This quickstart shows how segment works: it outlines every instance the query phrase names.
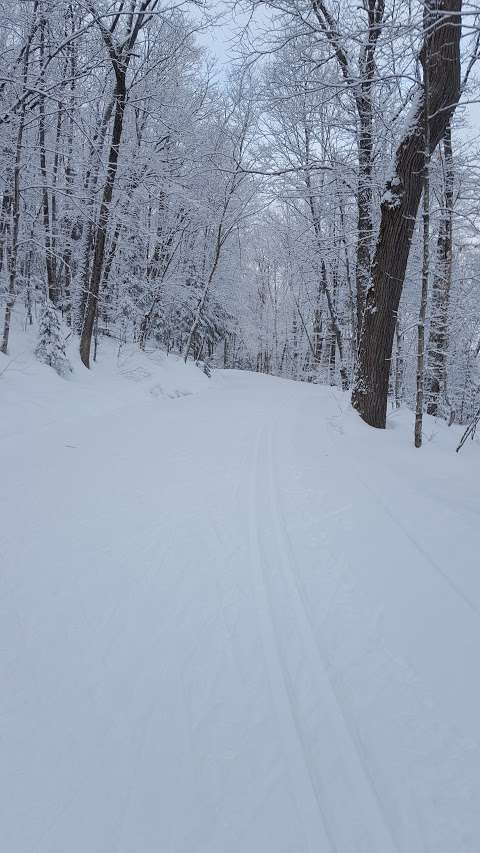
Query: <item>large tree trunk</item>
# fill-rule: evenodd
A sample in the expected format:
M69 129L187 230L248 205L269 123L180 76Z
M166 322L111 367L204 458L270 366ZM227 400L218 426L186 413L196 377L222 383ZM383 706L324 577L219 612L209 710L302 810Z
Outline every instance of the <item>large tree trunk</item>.
M388 182L381 206L381 221L363 319L352 403L366 423L376 427L385 428L391 356L397 315L422 188L425 158L424 109L423 89L419 89L405 133L397 149L395 161L395 174ZM430 18L432 22L427 49L423 49L421 58L428 57L430 85L429 111L430 153L434 150L443 136L460 97L460 66L461 0L434 0L430 4Z
M454 174L451 131L451 125L447 125L444 138L444 157L445 163L444 186L444 206L441 217L437 245L437 263L432 290L432 310L428 346L427 391L427 413L436 416L446 389L446 364L448 345L448 314L452 267L453 198L454 190Z

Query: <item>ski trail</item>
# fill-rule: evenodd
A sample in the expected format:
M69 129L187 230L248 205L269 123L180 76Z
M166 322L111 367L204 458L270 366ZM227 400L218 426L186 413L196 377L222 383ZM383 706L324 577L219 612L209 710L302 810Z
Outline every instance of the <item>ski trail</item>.
M250 556L254 577L254 589L266 662L269 674L271 692L281 733L283 745L291 779L294 797L308 846L307 850L313 853L328 853L336 849L327 835L321 807L310 772L304 749L297 727L279 653L264 574L263 557L258 525L259 511L259 474L262 470L261 457L265 426L258 432L251 476L251 490L249 506L249 536Z
M10 853L164 853L477 853L479 836L478 725L480 701L476 679L479 622L421 552L431 548L413 524L408 489L389 505L390 469L381 457L376 468L354 424L339 422L336 437L329 391L261 376L223 376L210 394L156 410L148 400L124 413L98 416L93 445L78 440L84 422L40 436L29 447L4 450L2 567L2 665L6 687L0 703L6 752L0 771L2 836ZM54 535L44 489L47 478L53 494L59 494ZM478 535L469 528L473 577ZM462 525L449 533L453 557ZM79 444L75 451L59 450L66 440ZM436 504L418 499L423 514ZM27 537L22 526L25 516L31 521ZM365 473L373 463L372 485Z
M478 617L480 617L480 610L472 600L467 596L463 590L437 562L433 558L428 552L409 531L405 525L371 486L361 474L356 464L352 461L352 466L356 476L361 484L369 493L381 511L383 511L409 541L415 549L431 568L444 582L457 597Z
M289 549L282 523L275 480L272 441L272 428L264 428L257 439L256 458L250 522L253 560L259 580L257 587L275 704L283 729L284 738L288 743L290 767L295 753L297 767L302 766L301 780L298 769L294 779L296 792L300 788L305 792L307 779L312 813L316 802L317 815L322 815L323 841L329 845L326 849L346 853L361 850L370 853L392 853L397 849L376 794L363 764L357 745L352 737L322 660L293 575L288 554ZM318 828L310 836L319 839ZM348 809L349 820L345 822L345 809Z
M423 559L420 563L424 568L426 563L450 589L476 617L480 617L480 610L476 604L465 592L462 588L451 576L448 572L443 569L433 557L411 532L402 520L388 505L375 488L361 471L356 458L350 453L348 446L342 447L342 452L348 452L350 467L362 489L366 491L382 513L389 519L408 540L412 546ZM340 450L332 438L332 432L337 430L333 423L333 419L329 419L324 423L323 433L334 455Z
M362 746L349 722L348 717L331 680L313 629L308 607L295 572L295 560L293 547L289 537L282 508L274 454L273 429L268 432L266 460L268 471L268 496L275 536L271 536L271 542L276 542L278 563L283 569L282 575L287 591L289 603L294 611L304 650L315 678L315 686L321 695L323 708L327 712L331 730L328 737L328 750L334 748L344 767L352 799L348 809L358 814L352 823L364 824L371 837L369 850L384 853L398 849L394 836L364 756ZM349 849L356 849L355 839L351 838ZM339 849L343 851L345 847L341 845ZM328 733L324 733L325 741Z

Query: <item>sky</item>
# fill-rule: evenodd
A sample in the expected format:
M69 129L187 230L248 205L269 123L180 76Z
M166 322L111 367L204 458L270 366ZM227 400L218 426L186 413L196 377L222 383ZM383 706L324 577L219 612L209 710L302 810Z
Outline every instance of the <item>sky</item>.
M217 62L217 71L219 79L226 78L235 53L234 42L240 27L246 20L246 15L233 14L230 7L223 3L218 3L218 10L223 15L219 24L200 35L200 41L210 52ZM480 138L480 97L477 86L474 91L465 96L463 105L457 116L460 120L460 135L469 140Z

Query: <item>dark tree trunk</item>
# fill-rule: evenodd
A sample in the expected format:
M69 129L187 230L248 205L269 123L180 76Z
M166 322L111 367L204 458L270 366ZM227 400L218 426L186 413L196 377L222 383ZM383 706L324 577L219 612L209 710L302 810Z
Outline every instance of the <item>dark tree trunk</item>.
M95 238L95 248L92 268L86 300L84 317L80 343L80 355L83 363L88 369L90 361L90 350L95 321L100 285L104 263L106 238L115 181L118 166L119 150L121 140L126 99L126 89L125 72L117 71L117 75L115 95L115 111L109 155L106 181L104 186Z
M7 222L10 215L12 219L11 240L9 249L7 253L8 287L5 309L2 339L0 349L2 353L7 354L12 313L16 298L17 280L17 268L18 240L20 220L20 182L22 163L22 151L26 112L26 103L24 99L21 106L15 148L15 157L13 173L13 185L11 190L7 189L4 193L2 209L2 214L6 214ZM23 73L22 77L23 87L23 95L27 89L29 63L31 46L36 26L35 20L37 8L35 3L31 32L27 41L23 58Z
M419 90L411 121L397 149L395 163L395 174L388 182L381 206L381 223L372 267L371 282L366 299L352 402L364 421L375 427L385 428L390 367L397 315L417 212L422 191L425 156L423 91ZM431 23L428 50L423 49L421 58L428 55L430 86L429 121L430 153L434 150L443 136L460 97L460 64L461 0L436 0L430 7Z

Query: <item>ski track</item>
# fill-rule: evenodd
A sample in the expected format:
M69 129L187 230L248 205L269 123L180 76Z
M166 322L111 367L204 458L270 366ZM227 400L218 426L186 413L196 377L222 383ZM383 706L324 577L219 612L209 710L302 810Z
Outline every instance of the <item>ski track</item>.
M297 624L301 633L304 647L304 658L309 661L312 675L319 697L319 703L328 714L331 727L331 732L325 727L321 733L329 750L333 749L338 761L343 763L348 786L333 792L332 803L332 815L335 806L344 802L348 794L350 798L350 825L342 821L342 809L339 809L338 831L346 830L347 834L334 849L361 849L360 840L364 836L364 851L392 851L398 849L385 815L382 803L364 757L361 744L349 724L345 711L329 676L328 669L321 655L295 569L294 549L288 534L288 528L281 504L281 490L275 474L282 456L281 447L274 456L274 436L272 428L268 437L269 485L268 500L272 510L271 516L276 532L278 558L284 568L285 585L288 591L288 599L295 611ZM323 782L324 791L328 790L332 780L327 778Z
M259 529L260 523L269 528L269 517L264 515L265 502L259 498L259 475L263 473L264 465L261 460L261 455L265 450L263 437L265 430L260 430L257 438L255 454L252 467L252 486L250 500L250 545L251 561L254 572L254 588L258 603L258 610L261 627L265 658L267 662L272 696L282 733L282 742L291 777L293 793L307 838L307 851L328 851L332 849L322 811L322 807L313 779L293 706L290 689L285 673L284 666L279 649L266 579L266 558ZM279 559L278 552L273 556Z
M0 830L9 853L341 853L478 853L480 792L474 707L451 724L429 690L440 690L439 671L428 685L427 648L413 668L408 643L400 644L395 620L389 635L379 623L378 608L394 614L396 601L387 601L388 583L371 589L368 542L358 545L365 564L356 567L345 543L357 533L355 511L373 501L379 526L393 531L419 570L419 596L438 588L449 614L465 611L469 619L458 629L448 666L454 666L455 649L467 659L478 610L397 516L366 482L358 460L336 461L346 450L342 425L320 411L316 388L255 376L234 374L213 385L204 404L200 395L166 403L116 407L75 423L68 416L31 439L31 447L15 449L9 437L0 453L18 482L17 492L0 494L1 516L6 522L0 550L7 557L1 587L6 619L0 634L6 690L0 700L6 759L0 766ZM54 537L42 535L53 517L42 492L47 476L64 499L56 507ZM304 431L296 448L299 427L322 415L322 427ZM459 674L456 684L477 701L466 675ZM96 432L93 449L83 438L86 424ZM30 536L23 537L22 513L31 521ZM75 444L75 451L63 450L65 441Z

